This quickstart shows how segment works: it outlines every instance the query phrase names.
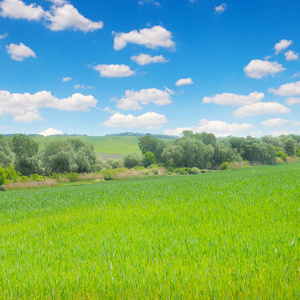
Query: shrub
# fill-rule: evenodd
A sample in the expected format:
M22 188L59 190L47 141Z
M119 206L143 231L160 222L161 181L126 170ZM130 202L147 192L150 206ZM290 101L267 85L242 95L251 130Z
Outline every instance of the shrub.
M69 172L71 173L68 173L66 177L72 182L80 181L79 180L79 176L78 174L74 172Z
M223 162L220 167L221 170L228 170L229 166L229 163L227 162Z
M153 171L152 169L152 173L155 175L158 175L159 173L159 171L155 169Z
M194 174L200 174L201 172L202 171L198 168L196 167L192 167L194 168L191 168L191 172L189 173Z
M0 169L0 186L4 185L6 182L6 175L5 171L1 166Z
M104 177L105 182L106 181L110 181L113 180L112 172L111 171L106 169L107 170L103 170L102 173Z
M40 182L45 181L46 178L37 174L32 174L31 176L31 180Z

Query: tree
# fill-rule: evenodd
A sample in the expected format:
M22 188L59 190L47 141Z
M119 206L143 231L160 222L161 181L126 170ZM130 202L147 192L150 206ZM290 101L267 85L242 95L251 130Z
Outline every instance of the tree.
M12 151L8 143L3 136L0 135L0 167L4 167L4 168L8 167L13 164L14 164L15 159L15 155Z
M293 138L289 138L284 141L284 150L288 155L289 156L295 155L296 153L296 142Z
M162 159L164 163L168 166L173 167L182 167L183 165L183 150L181 146L172 144L169 144L164 150L162 154Z
M146 168L147 167L153 164L156 164L156 161L155 156L153 152L147 151L149 152L146 152L143 156L143 164Z
M159 163L161 160L161 156L163 151L166 146L166 142L164 140L160 139L157 138L150 134L146 134L146 135L140 138L138 144L142 154L145 154L146 152L150 152L154 153L156 159Z
M125 154L123 158L124 162L124 166L127 168L132 168L136 166L140 166L143 158L141 154L134 152L130 152L132 153Z
M21 134L22 135L16 135L14 136L12 141L13 145L13 151L16 155L17 159L21 158L29 158L34 156L37 155L39 148L39 144L31 138L25 135Z

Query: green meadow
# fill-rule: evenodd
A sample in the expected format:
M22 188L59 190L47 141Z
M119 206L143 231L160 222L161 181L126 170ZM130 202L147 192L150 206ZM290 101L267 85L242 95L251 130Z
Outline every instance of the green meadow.
M153 179L105 182L86 185L6 192L0 193L0 299L300 299L300 164L291 164L186 176L177 176Z

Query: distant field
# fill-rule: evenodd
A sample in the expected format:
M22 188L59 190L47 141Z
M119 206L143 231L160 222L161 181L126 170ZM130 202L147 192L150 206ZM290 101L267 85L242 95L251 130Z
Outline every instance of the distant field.
M299 273L300 259L300 164L286 165L254 168L189 176L180 176L143 180L101 183L97 184L36 190L13 191L1 193L0 202L0 291L1 299L300 299Z
M45 146L45 144L50 142L57 141L65 140L73 138L77 138L87 143L88 142L94 145L96 153L111 154L125 154L131 152L140 152L138 145L138 141L139 137L131 136L98 136L100 137L86 136L73 137L65 136L53 136L45 137L41 136L37 136L32 138L39 143L41 148Z

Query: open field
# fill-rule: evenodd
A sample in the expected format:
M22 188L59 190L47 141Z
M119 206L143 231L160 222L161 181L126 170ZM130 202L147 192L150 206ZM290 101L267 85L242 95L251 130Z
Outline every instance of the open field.
M78 136L74 137L68 136L51 136L47 137L39 136L31 137L40 144L40 148L43 148L45 144L55 141L60 141L75 138L77 138L84 142L93 144L97 153L111 154L125 154L129 152L140 152L138 145L138 141L139 137L133 136Z
M0 193L0 299L214 299L300 299L300 164L253 168L188 176L178 176L154 179L104 183L36 190L12 191Z

